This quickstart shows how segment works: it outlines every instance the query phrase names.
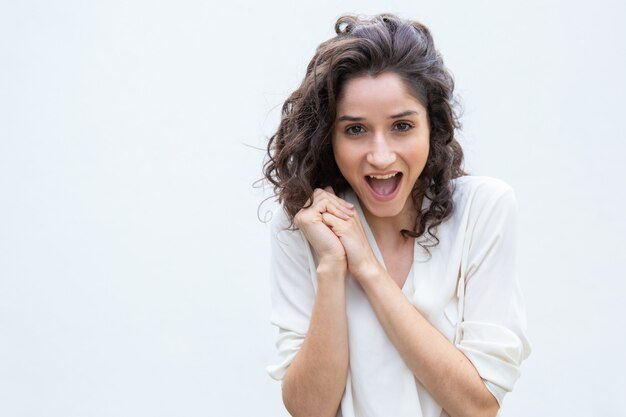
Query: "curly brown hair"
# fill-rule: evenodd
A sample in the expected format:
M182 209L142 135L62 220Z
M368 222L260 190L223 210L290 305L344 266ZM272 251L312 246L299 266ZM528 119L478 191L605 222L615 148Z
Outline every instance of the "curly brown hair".
M320 44L308 66L303 82L283 104L280 124L276 133L269 138L266 160L263 169L265 179L271 183L275 194L292 221L296 213L310 202L314 189L331 185L337 194L349 187L336 164L331 145L332 130L335 122L337 101L347 80L366 75L374 77L384 72L393 72L399 76L417 99L427 108L430 126L430 148L427 162L411 193L416 208L423 197L432 201L428 207L418 213L413 230L401 230L402 236L416 238L429 235L434 239L433 247L440 241L435 235L436 227L453 213L453 179L468 174L462 169L463 151L455 136L455 129L460 127L453 94L454 82L433 42L430 31L419 22L401 19L391 14L381 14L370 18L348 15L340 17L335 24L336 36Z

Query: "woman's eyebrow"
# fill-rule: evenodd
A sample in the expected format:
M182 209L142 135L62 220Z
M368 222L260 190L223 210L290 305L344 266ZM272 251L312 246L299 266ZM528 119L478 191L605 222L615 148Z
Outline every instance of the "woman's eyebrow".
M343 115L337 119L337 122L345 121L349 121L356 122L364 120L364 118L360 117L345 115Z
M390 119L405 117L411 115L418 115L418 112L416 111L409 110L402 112L395 115L389 116Z
M353 116L347 115L343 115L337 119L337 122L348 121L355 122L362 121L365 119L362 117ZM389 119L392 119L404 117L411 115L418 115L418 112L410 110L409 110L393 115L389 116Z

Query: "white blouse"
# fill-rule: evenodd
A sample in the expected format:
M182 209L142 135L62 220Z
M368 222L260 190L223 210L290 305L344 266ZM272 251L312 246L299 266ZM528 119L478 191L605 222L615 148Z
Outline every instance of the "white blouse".
M515 273L517 202L512 188L503 181L491 177L465 176L453 180L454 213L437 227L438 246L430 247L431 257L417 242L425 242L424 238L416 239L413 264L402 291L420 313L452 343L468 357L500 405L520 375L520 366L531 350L526 334L526 318L523 298ZM348 273L346 293L346 311L348 323L349 367L345 390L337 416L346 417L439 417L448 415L414 376L386 334L360 285ZM276 364L267 367L268 374L281 381L306 337L315 298L318 258L300 230L283 230L290 224L287 215L280 207L274 214L271 224L271 322L279 328L277 343L278 357ZM349 189L341 197L354 204L376 257L384 267L383 258L354 192ZM424 199L423 208L427 208L431 200Z

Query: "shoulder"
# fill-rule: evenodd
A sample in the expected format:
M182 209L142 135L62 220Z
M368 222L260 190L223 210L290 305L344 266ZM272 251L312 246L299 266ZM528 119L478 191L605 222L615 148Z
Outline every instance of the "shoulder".
M475 195L482 198L496 197L508 193L513 193L513 187L506 182L497 178L486 176L476 176L469 175L452 179L455 194L457 198L471 195Z
M497 178L486 176L463 176L452 180L454 189L453 194L453 198L455 205L459 210L466 211L481 212L495 205L517 206L516 198L514 190L507 182Z
M301 253L305 251L307 246L306 241L301 231L294 226L290 217L282 205L278 205L278 207L273 211L271 219L269 223L270 229L270 239L273 247L278 247L282 250L280 252L292 254L297 253Z
M517 217L518 205L514 190L507 182L493 177L483 176L464 176L453 179L453 202L454 206L452 215L445 223L456 233L462 230L466 233L474 233L481 229L492 230L510 223L515 223Z
M291 221L287 213L282 205L278 205L271 213L271 218L269 222L270 228L273 232L288 228L291 226Z
M272 239L280 238L281 239L292 239L300 233L295 227L292 223L291 219L286 211L282 205L278 205L272 213L271 219L269 223L270 227L270 232Z

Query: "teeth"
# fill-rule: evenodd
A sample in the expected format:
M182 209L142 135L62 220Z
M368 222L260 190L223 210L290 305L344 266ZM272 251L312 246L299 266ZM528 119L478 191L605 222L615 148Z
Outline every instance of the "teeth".
M367 175L371 178L380 179L388 179L393 177L398 174L396 173L398 172L390 174L384 175Z

